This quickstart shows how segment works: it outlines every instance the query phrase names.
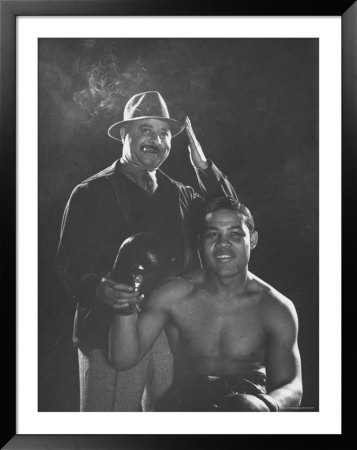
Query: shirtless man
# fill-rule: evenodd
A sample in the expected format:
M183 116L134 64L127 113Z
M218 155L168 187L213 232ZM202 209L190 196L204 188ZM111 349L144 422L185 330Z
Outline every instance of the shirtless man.
M147 300L140 314L120 315L120 308L115 314L110 333L110 361L119 370L125 370L137 364L150 348L162 329L166 329L175 358L175 372L173 385L165 395L158 401L156 410L169 411L275 411L284 410L300 405L302 394L301 365L297 341L298 323L296 312L292 302L248 270L251 249L256 248L258 237L251 214L247 208L231 197L214 199L206 205L199 239L203 268L183 276L169 279L161 283Z

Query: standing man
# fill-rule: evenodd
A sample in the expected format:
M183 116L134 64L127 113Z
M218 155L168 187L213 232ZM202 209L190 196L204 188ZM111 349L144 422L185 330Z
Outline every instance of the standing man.
M115 282L109 276L119 247L126 238L141 231L153 232L159 235L172 249L176 257L176 273L182 273L198 264L198 254L194 244L192 214L195 203L200 197L192 187L183 185L164 174L159 168L169 155L171 148L171 139L185 129L188 137L190 158L197 175L201 195L216 194L236 196L233 188L227 179L211 161L207 160L195 136L188 117L183 124L170 117L165 101L157 91L150 91L135 95L126 103L123 120L114 124L108 130L109 137L123 142L122 156L109 167L82 182L73 190L64 213L56 262L59 275L72 294L77 304L74 327L73 341L78 348L80 383L80 411L138 411L151 409L149 395L141 408L145 385L149 386L155 397L163 393L171 383L172 371L172 357L163 332L152 350L137 367L121 373L112 368L107 361L108 332L114 313L124 301L132 300L136 297L131 286Z
M298 323L296 312L292 302L249 271L248 266L251 251L257 244L258 236L251 213L246 207L233 198L221 197L208 203L203 215L204 219L200 235L200 246L204 267L179 277L170 278L158 285L152 293L139 316L134 312L127 316L122 315L120 308L116 311L110 334L110 359L118 370L128 369L138 363L150 348L163 328L166 328L175 359L174 383L168 392L158 401L157 409L164 411L277 411L299 407L302 394L301 365L297 341Z

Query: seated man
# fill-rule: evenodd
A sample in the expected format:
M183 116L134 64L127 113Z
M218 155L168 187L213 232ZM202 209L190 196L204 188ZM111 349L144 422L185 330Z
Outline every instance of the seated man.
M133 306L131 315L122 315L120 308L115 313L110 332L110 361L119 370L125 370L137 364L151 347L162 329L166 329L175 359L175 371L173 384L167 393L157 402L156 410L169 411L273 411L284 410L300 405L302 393L301 366L297 341L298 323L296 312L292 302L248 270L251 249L257 245L258 236L251 213L247 208L232 197L222 197L211 200L206 206L199 237L201 257L204 267L180 277L169 278L157 286L145 303L139 316ZM123 300L123 306L127 312L128 302Z

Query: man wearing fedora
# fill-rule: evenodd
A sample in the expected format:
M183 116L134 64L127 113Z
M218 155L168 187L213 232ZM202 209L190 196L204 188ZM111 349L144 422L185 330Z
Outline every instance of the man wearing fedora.
M170 117L166 103L158 92L150 91L134 95L127 103L124 110L124 120L113 124L108 131L110 137L122 142L122 156L109 167L83 181L73 190L65 209L56 261L58 273L77 303L74 325L73 340L78 349L80 388L80 411L146 411L153 410L152 398L159 398L171 384L173 358L168 345L166 336L163 332L152 350L136 367L120 373L108 364L109 327L115 310L121 307L123 299L131 299L137 295L131 286L114 281L110 275L117 252L124 240L138 232L154 232L168 245L175 256L175 273L183 273L200 264L196 246L193 220L196 202L208 195L230 195L236 197L233 187L212 161L207 160L187 118L184 124ZM185 129L188 138L190 159L196 173L200 190L198 195L191 186L185 186L169 177L159 169L170 153L172 139Z

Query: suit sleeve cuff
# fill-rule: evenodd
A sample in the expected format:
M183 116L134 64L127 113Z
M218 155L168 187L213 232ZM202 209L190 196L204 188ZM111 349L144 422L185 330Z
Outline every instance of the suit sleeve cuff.
M210 195L234 195L233 189L230 184L227 178L217 167L212 160L207 160L209 166L205 169L199 169L195 168L195 170L201 192L205 195L209 194Z
M96 302L96 297L95 299L96 291L97 287L101 279L107 272L102 272L98 273L89 273L82 275L78 283L74 292L75 297L79 304L86 307L91 306Z

